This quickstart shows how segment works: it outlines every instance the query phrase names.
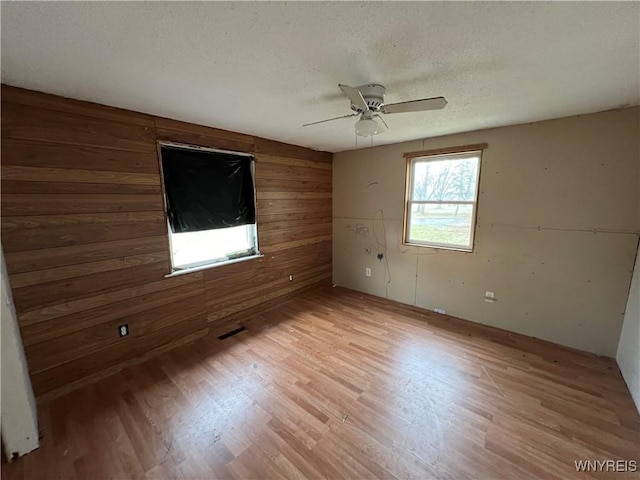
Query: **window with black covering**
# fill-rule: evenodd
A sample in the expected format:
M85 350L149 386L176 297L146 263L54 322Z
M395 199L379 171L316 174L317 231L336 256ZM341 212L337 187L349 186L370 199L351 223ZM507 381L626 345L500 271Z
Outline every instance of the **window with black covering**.
M259 255L257 237L254 178L254 157L248 154L215 150L205 148L163 143L160 147L163 180L173 271L181 271L220 264Z

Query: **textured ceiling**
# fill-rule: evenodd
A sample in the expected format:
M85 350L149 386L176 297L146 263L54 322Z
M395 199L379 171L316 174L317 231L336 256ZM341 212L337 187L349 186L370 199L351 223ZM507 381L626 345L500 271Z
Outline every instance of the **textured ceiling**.
M640 103L640 3L544 2L384 2L225 3L163 2L1 2L2 82L17 86L251 134L318 149L336 152L355 148L354 118L303 128L301 124L350 113L348 100L341 95L336 84L381 83L387 87L387 103L444 95L450 103L443 111L386 115L390 130L373 138L376 145L604 110Z

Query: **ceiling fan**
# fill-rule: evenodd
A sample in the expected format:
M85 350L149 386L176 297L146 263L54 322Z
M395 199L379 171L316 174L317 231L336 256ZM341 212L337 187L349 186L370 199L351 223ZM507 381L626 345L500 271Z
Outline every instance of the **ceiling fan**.
M381 133L382 129L376 118L380 120L385 127L389 128L383 118L379 113L388 114L437 110L444 108L447 104L445 97L436 97L390 104L384 104L385 87L378 84L369 84L353 87L342 84L337 84L351 102L351 108L355 113L303 125L303 127L309 126L349 117L361 116L355 124L356 135L366 137Z

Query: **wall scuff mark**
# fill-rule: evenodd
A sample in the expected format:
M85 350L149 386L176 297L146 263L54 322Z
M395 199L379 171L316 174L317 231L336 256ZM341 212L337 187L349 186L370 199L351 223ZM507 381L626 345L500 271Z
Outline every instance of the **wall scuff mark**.
M386 298L389 298L389 294L388 289L391 282L391 274L387 254L387 246L386 229L383 209L379 209L374 212L373 217L373 232L377 246L383 250L382 252L385 262L385 267L387 275L387 281L385 285L385 294ZM383 233L383 243L380 242L376 232L376 226L377 222L381 222Z
M369 235L369 228L362 224L356 222L355 226L351 224L346 224L345 227L346 230L353 233L358 236L368 237Z

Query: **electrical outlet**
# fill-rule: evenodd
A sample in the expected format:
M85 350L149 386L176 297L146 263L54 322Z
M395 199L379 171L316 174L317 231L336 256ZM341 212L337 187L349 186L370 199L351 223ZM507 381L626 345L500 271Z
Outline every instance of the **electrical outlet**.
M442 315L446 314L446 310L439 308L435 308L433 310L435 313L444 314Z
M372 273L371 268L367 267L365 269L365 276L367 277L371 277L372 275Z
M495 297L495 293L490 291L486 291L485 294L485 302L492 303L493 303L496 301Z
M124 324L119 326L118 327L119 336L121 337L124 337L129 335L129 331L128 324Z
M292 282L294 277L293 278L293 274L289 274L289 281Z

